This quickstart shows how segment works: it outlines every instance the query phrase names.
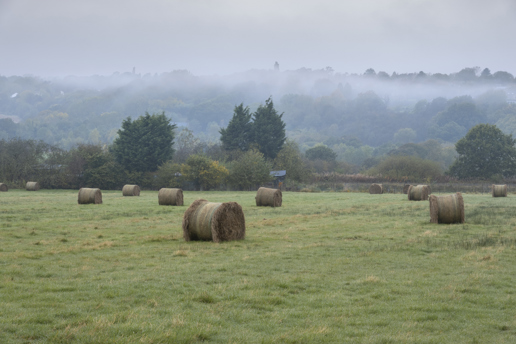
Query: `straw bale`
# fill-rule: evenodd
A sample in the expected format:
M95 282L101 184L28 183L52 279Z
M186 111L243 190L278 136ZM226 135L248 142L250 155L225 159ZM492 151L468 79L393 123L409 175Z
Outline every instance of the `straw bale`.
M403 193L406 194L408 193L408 190L411 185L412 184L405 184L403 188Z
M262 206L281 207L282 203L282 194L281 190L269 188L261 187L257 190L257 194L255 198L256 202L256 206Z
M0 183L0 192L7 192L8 190L8 188L6 184L2 183Z
M140 196L140 189L138 185L131 185L127 184L123 186L123 191L122 189L123 196Z
M426 185L419 185L415 186L411 185L408 190L407 194L409 202L410 201L415 201L428 200L429 192L429 187Z
M183 193L182 189L176 188L161 188L159 191L158 195L158 199L159 205L163 205L182 206L184 205L183 200Z
M79 190L78 197L78 204L102 204L102 194L99 188L82 188Z
M462 195L458 191L458 193L450 195L437 197L439 196L431 195L429 196L430 212L430 222L435 223L464 223L465 216L464 215L464 204Z
M37 191L41 188L40 187L38 182L27 182L26 185L26 190L29 191Z
M369 193L372 194L383 194L383 185L381 184L372 184L369 189Z
M494 185L493 183L492 188L492 197L507 197L507 186L506 184L502 185Z
M203 199L200 199L193 202L184 214L182 228L185 241L198 240L204 240L217 242L244 239L245 235L245 220L241 205L235 202L219 203L213 203Z

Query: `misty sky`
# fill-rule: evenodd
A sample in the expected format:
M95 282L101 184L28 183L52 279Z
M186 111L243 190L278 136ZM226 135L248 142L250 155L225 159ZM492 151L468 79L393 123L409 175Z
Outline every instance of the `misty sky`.
M109 75L115 72L130 72L135 66L137 73L161 73L184 68L197 75L216 74L223 75L255 69L272 69L275 61L279 62L281 70L291 70L303 67L317 69L331 66L336 72L361 73L370 67L380 71L403 73L424 71L428 73L453 73L467 67L488 67L493 72L503 70L516 75L516 0L223 0L0 0L0 76L31 74L45 76L86 75Z

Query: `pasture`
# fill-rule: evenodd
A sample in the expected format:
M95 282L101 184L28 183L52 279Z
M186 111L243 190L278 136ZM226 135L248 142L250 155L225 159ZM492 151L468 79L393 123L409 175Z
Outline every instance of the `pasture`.
M404 194L371 195L364 193L283 193L283 207L255 207L255 192L185 192L183 207L159 206L157 192L143 190L140 197L122 197L122 191L103 191L103 205L77 205L77 190L43 190L36 192L10 190L0 194L0 343L408 343L516 343L516 195L496 199L486 194L464 194L466 224L455 225L430 224L429 201L409 202ZM194 200L201 198L214 202L235 201L242 205L246 220L246 240L220 243L183 241L181 225L183 213Z

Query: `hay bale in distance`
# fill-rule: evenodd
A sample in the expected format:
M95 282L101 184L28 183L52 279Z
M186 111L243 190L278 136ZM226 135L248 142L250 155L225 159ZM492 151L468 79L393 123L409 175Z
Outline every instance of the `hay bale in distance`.
M37 191L41 188L40 187L38 182L27 182L26 185L26 190L29 191Z
M406 194L407 194L410 186L413 186L410 184L405 184L403 188L403 193Z
M493 183L492 188L492 197L507 197L507 186L506 184L502 185L494 185Z
M138 185L130 185L128 184L123 186L123 191L122 189L123 196L140 196L140 189Z
M257 190L257 194L255 198L256 202L256 206L262 206L281 207L282 203L282 194L281 190L269 188L261 187Z
M369 193L372 194L383 194L383 185L381 184L372 184L369 189Z
M203 199L200 199L193 202L184 214L182 226L184 241L199 240L204 240L217 242L244 239L245 235L245 217L241 206L237 202L217 203L213 203Z
M78 204L102 204L102 194L99 188L82 188L79 190L78 197Z
M437 197L439 196L431 195L429 196L430 212L430 222L435 223L464 223L465 216L464 215L464 204L462 194L458 192L458 193L450 195Z
M407 193L409 202L410 201L415 201L428 200L429 192L429 187L426 185L419 185L415 186L411 185L409 188Z
M8 188L6 184L2 183L0 183L0 192L7 192L8 190Z
M184 205L183 200L183 194L182 189L176 188L161 188L159 191L158 195L158 199L159 205L163 205L182 206Z

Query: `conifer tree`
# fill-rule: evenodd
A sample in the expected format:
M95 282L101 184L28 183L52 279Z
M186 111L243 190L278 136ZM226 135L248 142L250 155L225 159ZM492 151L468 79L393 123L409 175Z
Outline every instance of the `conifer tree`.
M241 104L235 107L233 117L226 128L222 128L220 131L222 145L224 149L229 151L236 150L245 151L249 150L251 125L251 116L249 107L244 107L242 102Z
M285 131L285 124L282 119L283 114L278 114L274 107L272 99L270 98L265 101L265 105L260 105L253 115L253 120L251 132L251 141L265 157L271 160L275 158L283 146L286 140Z

